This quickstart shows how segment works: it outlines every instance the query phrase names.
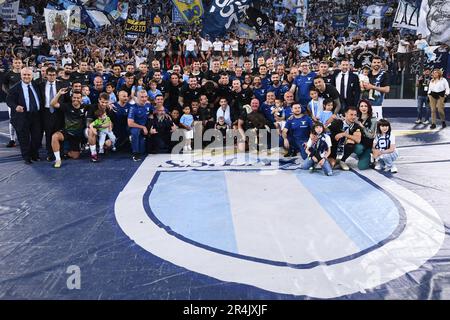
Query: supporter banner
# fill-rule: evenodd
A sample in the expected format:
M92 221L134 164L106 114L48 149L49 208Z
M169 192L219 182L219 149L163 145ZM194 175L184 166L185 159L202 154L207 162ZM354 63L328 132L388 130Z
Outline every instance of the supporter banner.
M415 0L413 4L405 0L400 0L398 6L396 14L393 23L393 27L398 28L402 28L414 30L417 30L419 21L419 9L421 8L415 6Z
M360 68L364 66L370 66L371 64L372 58L377 55L373 52L369 50L367 51L363 51L362 49L356 51L354 56L355 66L356 68Z
M69 26L70 14L70 10L54 10L45 8L44 13L46 26L47 36L49 40L62 40L66 38L68 34Z
M237 23L242 20L245 11L253 0L231 0L227 1L217 0L213 0L210 6L204 14L203 24L203 28L202 32L203 36L208 34L209 36L214 37L221 36L225 34L228 29Z
M256 40L257 38L257 34L255 30L251 27L245 24L241 23L238 26L237 30L237 34L239 38L243 38L247 39Z
M147 31L147 22L145 21L139 21L132 19L127 19L125 27L125 33L128 39L135 39L140 35L145 34Z
M81 30L82 26L81 25L81 8L78 6L72 6L68 8L70 11L69 30L77 31Z
M83 1L79 0L70 1L68 0L59 0L57 5L53 7L50 3L46 5L48 9L63 10L71 10L71 14L70 21L72 22L72 26L69 22L69 29L73 31L82 32L86 32L90 28L94 29L96 27L88 13L84 5ZM80 26L77 30L78 24L78 13L79 14Z
M295 0L283 0L282 3L282 7L286 8L287 9L292 10L296 7L297 3L297 1Z
M438 68L443 70L445 75L450 72L449 56L450 56L448 52L445 51L439 52L439 50L435 49L434 52L435 58L433 62L433 68Z
M178 10L183 18L186 22L191 23L203 16L204 11L202 1L200 0L172 0L172 1L174 5ZM224 1L225 4L228 1Z
M332 21L332 27L336 29L339 28L347 28L349 24L349 14L345 12L340 12L342 13L337 13L333 14Z
M178 24L182 24L186 22L183 18L180 12L179 11L176 6L173 6L172 9L172 23Z
M297 46L298 51L299 50L301 57L306 57L310 55L310 45L308 41Z
M281 23L283 22L275 21L274 26L275 31L281 32L281 33L285 31L285 24Z
M159 14L155 13L152 13L151 15L150 24L153 26L161 26L162 22L162 18Z
M255 27L258 31L262 29L264 27L270 24L270 20L268 16L257 9L253 7L250 7L246 9L245 14L245 22L247 25Z
M304 26L307 20L308 2L308 0L297 0L297 3L295 9L296 17L297 21L296 26Z
M115 10L117 10L118 2L118 0L90 0L89 3L92 6L101 11L103 11L109 13Z
M437 1L427 0L422 0L419 16L419 25L417 29L417 33L420 33L427 38L430 45L435 44L438 42L442 42L450 45L450 0Z
M87 10L88 15L90 16L91 20L95 26L95 28L100 28L104 26L111 25L111 23L108 19L106 15L101 11L97 10Z
M128 16L129 4L128 2L122 1L118 1L117 8L116 10L113 10L109 13L111 17L115 20L122 19L122 20L126 20Z
M366 27L369 29L381 29L382 20L384 19L385 15L389 8L388 6L375 5L371 5L366 8L362 16L366 18Z
M20 1L16 1L14 2L7 2L3 3L0 7L0 17L5 21L16 21L19 9Z

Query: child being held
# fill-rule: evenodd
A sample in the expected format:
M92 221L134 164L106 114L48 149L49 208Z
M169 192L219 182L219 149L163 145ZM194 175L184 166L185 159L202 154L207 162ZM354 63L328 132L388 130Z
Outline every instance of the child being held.
M282 99L275 99L275 105L272 110L272 114L274 115L275 123L274 122L275 127L280 133L280 135L284 127L286 122L285 120L283 103Z
M90 124L90 128L93 129L95 128L98 132L99 140L99 153L102 154L104 153L104 146L106 138L108 136L112 144L112 151L116 151L115 142L116 144L116 137L112 130L112 123L110 118L109 118L104 110L97 110L95 113L97 119Z
M370 100L375 100L373 96L373 89L367 90L364 88L364 84L370 83L368 75L369 75L370 68L368 66L364 66L358 76L359 76L360 85L362 98L367 98Z
M326 129L336 117L333 113L334 105L333 100L329 99L325 99L323 103L323 108L325 109L321 111L319 116L319 120L318 121L323 124Z
M320 122L316 122L312 128L312 135L309 139L306 145L306 152L308 156L301 168L313 172L316 164L320 165L325 175L330 176L333 174L331 165L327 159L330 155L332 145L330 136L324 133L325 129L324 125Z
M217 122L215 125L215 129L220 131L222 135L224 141L224 143L226 138L227 132L227 131L229 128L229 126L225 123L225 119L223 116L219 116L221 117L218 117Z
M377 170L383 170L387 172L396 173L398 172L397 168L394 163L398 157L398 153L396 149L395 139L395 135L391 131L391 124L386 119L380 119L377 124L377 132L373 144L372 152L376 163L375 168Z

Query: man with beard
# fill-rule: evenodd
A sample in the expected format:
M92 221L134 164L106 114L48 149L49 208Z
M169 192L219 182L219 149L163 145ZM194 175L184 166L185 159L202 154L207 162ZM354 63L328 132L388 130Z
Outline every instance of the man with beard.
M200 119L205 130L209 129L214 128L215 121L214 120L214 113L210 104L209 105L208 97L204 94L203 93L200 97L200 103L199 107Z
M231 104L232 112L235 113L235 118L237 118L242 111L243 110L243 106L250 103L252 96L253 95L251 90L249 89L242 89L241 84L241 82L237 79L236 79L232 81L231 100Z
M319 96L325 99L329 99L333 100L333 104L335 108L334 110L334 114L338 114L340 111L342 112L346 110L341 110L341 106L339 93L335 87L334 86L325 84L323 77L317 76L314 80L314 84L315 88L319 91Z
M170 112L175 109L180 110L179 102L180 90L182 86L182 84L180 81L179 75L175 73L171 73L170 80L167 86L167 90L165 96L165 106L169 111Z
M199 88L196 77L191 77L193 78L189 78L188 85L188 86L181 89L178 102L180 106L189 105L190 105L193 100L197 100L200 98L201 92L201 88Z
M113 86L113 88L117 89L117 86L120 79L122 75L121 76L122 69L120 65L118 64L114 64L112 68L112 74L110 78L110 82Z
M342 170L348 171L349 167L345 162L354 151L355 145L361 142L361 127L356 124L357 116L357 112L356 107L349 107L345 113L345 117L343 120L339 119L335 119L328 128L331 135L332 144L331 153L329 159L332 169L338 162Z
M54 99L51 100L50 105L53 108L59 109L64 115L65 122L63 130L57 131L54 132L51 137L51 144L50 149L54 156L50 158L55 160L54 168L61 168L61 154L60 156L61 143L65 141L69 143L70 147L70 151L68 152L68 156L73 159L78 159L81 153L80 146L83 136L83 131L85 124L85 117L83 108L81 104L81 92L78 91L73 93L71 103L65 103L61 104L58 102L60 97L68 93L66 88L61 88L58 92Z
M167 82L163 80L161 71L159 70L155 70L153 74L153 80L156 81L157 85L157 89L160 90L162 95L164 96L166 92L167 88Z
M128 146L129 146L129 130L127 122L128 116L128 112L131 105L129 103L128 93L124 90L118 92L118 101L114 103L112 109L115 115L114 118L114 124L113 131L117 138L116 145L117 149L119 150Z
M255 98L251 100L250 106L251 110L249 113L244 107L238 119L238 129L240 137L238 140L238 147L240 151L245 151L245 142L251 143L251 141L247 141L247 138L245 134L247 130L255 130L256 137L258 134L258 130L265 130L269 130L274 128L273 124L268 121L264 115L260 110L260 104L258 99ZM270 132L268 131L268 146L270 149Z
M336 70L332 81L332 85L339 91L340 96L341 108L343 112L349 106L357 106L360 98L361 93L359 79L357 75L350 71L350 65L348 59L344 58L341 62L340 67L340 71Z
M376 116L378 120L383 118L382 110L382 106L384 98L384 95L390 91L389 78L388 74L385 70L381 70L381 59L378 55L372 58L371 66L371 70L369 73L369 83L363 83L364 90L374 90L373 96L375 101L372 101L372 106L374 115Z
M160 105L155 107L155 115L151 116L147 123L147 127L149 134L147 141L147 148L149 153L157 154L158 153L170 153L172 146L171 136L172 132L176 130L176 127L171 119L165 112L164 106Z
M275 95L277 99L282 99L284 95L289 89L289 87L288 86L281 83L279 74L278 73L274 73L271 77L272 83L267 89L267 92L274 92Z
M64 74L58 79L61 83L61 87L70 87L72 80L73 82L72 75L72 65L70 64L66 64L64 67Z

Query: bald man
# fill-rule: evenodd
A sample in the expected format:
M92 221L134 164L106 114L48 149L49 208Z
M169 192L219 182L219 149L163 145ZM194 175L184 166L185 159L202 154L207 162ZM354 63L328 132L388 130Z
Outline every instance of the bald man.
M7 104L11 111L11 122L16 131L20 146L22 157L26 164L30 164L34 161L40 161L38 151L42 139L41 126L40 103L41 100L39 88L32 82L32 68L25 67L21 69L21 81L12 87L8 93L7 98Z

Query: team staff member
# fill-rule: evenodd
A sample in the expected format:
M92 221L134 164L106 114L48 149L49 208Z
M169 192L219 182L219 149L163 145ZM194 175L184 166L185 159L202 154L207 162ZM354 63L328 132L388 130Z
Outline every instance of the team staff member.
M291 109L293 115L287 120L284 128L282 132L285 147L288 151L287 156L296 156L299 151L301 156L304 160L307 158L307 154L305 150L305 145L309 138L310 133L313 125L312 119L308 116L302 113L302 107L298 104L294 104Z
M144 90L140 90L137 95L137 100L136 104L132 105L129 110L128 117L128 125L130 129L133 158L132 156L133 161L141 161L141 157L145 151L145 139L148 134L148 130L146 126L150 113L153 113L153 106L147 102L147 92Z
M51 161L55 160L53 155L52 144L52 138L53 134L62 128L64 123L64 116L60 110L51 106L51 102L61 88L61 82L56 79L56 69L50 66L46 71L46 81L42 81L39 85L40 94L42 99L41 104L42 108L41 109L43 130L45 134L45 138L47 153L47 161Z
M32 164L31 160L36 161L40 160L38 152L42 138L40 107L39 102L41 101L38 87L32 83L32 69L27 67L26 67L21 70L21 81L11 88L7 96L7 104L11 111L11 123L16 131L20 146L22 157L26 164Z

